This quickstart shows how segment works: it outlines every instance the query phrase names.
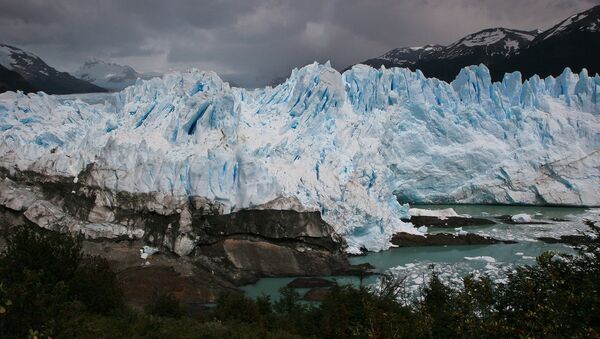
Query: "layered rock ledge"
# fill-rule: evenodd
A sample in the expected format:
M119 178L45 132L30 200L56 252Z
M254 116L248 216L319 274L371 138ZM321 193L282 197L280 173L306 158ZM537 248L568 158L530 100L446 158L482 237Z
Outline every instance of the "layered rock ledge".
M506 244L511 244L516 243L515 241L505 240L500 240L471 233L462 234L440 233L421 235L412 234L401 232L394 235L391 241L393 244L399 247L409 247L432 246L457 245L486 245L503 243Z
M424 226L428 227L437 228L454 228L461 227L478 226L493 225L497 223L488 219L482 218L478 218L458 216L451 216L443 218L438 217L434 216L412 216L408 221L412 223L416 227Z
M343 251L345 243L321 217L319 212L265 209L241 210L225 215L219 201L210 201L201 197L180 198L157 193L114 192L95 185L87 180L85 170L76 177L49 176L39 173L1 169L0 174L0 210L3 230L22 224L64 233L84 235L84 249L87 253L104 256L113 262L124 282L130 285L133 299L138 301L149 295L135 291L161 282L159 288L174 288L196 303L213 302L221 291L236 291L238 286L254 282L261 277L360 274L365 273L366 267L350 265ZM140 249L145 245L160 251L146 259L140 258ZM166 278L157 280L158 275Z

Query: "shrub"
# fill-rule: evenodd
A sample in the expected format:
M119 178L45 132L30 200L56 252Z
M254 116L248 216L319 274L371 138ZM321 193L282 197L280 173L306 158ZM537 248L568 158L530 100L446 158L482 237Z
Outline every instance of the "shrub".
M179 301L172 293L163 293L155 291L153 295L152 301L146 306L145 310L147 314L161 317L180 318L184 313L180 306Z
M303 306L300 302L301 298L300 294L294 289L286 286L279 289L280 298L274 303L273 308L277 313L288 313L286 314L297 313L303 311Z
M258 307L255 301L240 293L230 293L221 295L217 302L217 305L213 312L213 316L217 319L223 321L231 321L249 323L259 323L262 318Z
M57 233L26 226L20 226L13 229L8 235L6 248L2 255L2 279L8 283L24 280L29 271L43 275L40 278L51 284L61 281L69 281L75 273L83 256L82 251L81 239Z
M355 288L351 286L340 286L332 288L331 292L321 305L322 316L321 321L321 335L330 338L395 338L411 336L418 336L421 331L419 327L420 323L411 310L391 297L390 291L402 289L401 286L392 287L388 286L383 289L381 294L362 286Z
M110 266L107 260L101 257L96 256L92 257L87 257L82 261L77 270L73 279L70 284L73 297L83 303L89 311L96 313L106 314L123 306L123 295L121 287L116 275Z
M66 316L69 309L75 308L89 312L107 313L122 306L121 292L114 273L104 259L93 257L84 257L82 250L82 239L80 238L30 227L23 226L12 229L7 237L7 247L0 257L0 283L11 302L10 310L5 315L0 323L0 337L25 337L30 331L50 336L61 328L64 328L63 324L70 321Z
M455 337L472 338L523 337L598 337L600 333L600 228L589 222L593 235L587 238L574 256L548 252L539 256L535 265L519 267L507 275L503 283L494 283L488 278L465 277L461 288L449 288L435 272L418 299L408 299L403 281L387 276L381 276L379 289L371 289L364 286L335 286L320 305L306 304L293 289L283 288L279 299L274 302L264 296L253 300L239 293L220 296L215 308L200 319L184 317L178 301L173 295L156 293L144 315L125 308L117 280L105 259L82 256L80 240L69 236L50 234L22 228L16 229L9 237L8 247L0 259L0 338L36 336L111 338L115 337L180 338L294 338L298 337L329 338L404 338Z

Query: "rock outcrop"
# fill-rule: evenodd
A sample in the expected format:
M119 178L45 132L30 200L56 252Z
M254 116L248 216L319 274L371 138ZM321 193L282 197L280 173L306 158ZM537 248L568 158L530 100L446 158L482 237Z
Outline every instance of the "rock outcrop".
M453 228L460 227L492 225L496 223L491 220L483 218L477 218L457 216L452 216L444 218L441 218L433 216L412 216L409 220L415 227L423 226L437 228Z
M322 221L319 212L263 209L238 211L224 215L219 203L198 197L179 199L159 193L141 193L115 192L89 184L84 171L77 177L48 176L38 173L1 171L0 186L0 210L4 228L24 224L59 232L84 235L86 242L85 248L88 252L109 257L126 280L141 284L149 284L145 265L164 267L158 270L177 285L188 285L201 280L204 292L192 298L212 302L219 291L229 291L240 285L255 282L259 277L336 275L362 273L366 268L350 265L343 251L345 243L326 222ZM150 257L166 259L141 260L138 250L144 245L159 249L163 254ZM164 272L165 267L183 266L188 267L183 277ZM213 285L206 283L207 279L199 277L212 276Z
M484 245L504 243L506 244L517 243L514 241L504 240L500 240L471 233L461 234L440 233L423 235L418 235L401 232L394 235L392 239L393 244L399 247L437 246L452 245Z

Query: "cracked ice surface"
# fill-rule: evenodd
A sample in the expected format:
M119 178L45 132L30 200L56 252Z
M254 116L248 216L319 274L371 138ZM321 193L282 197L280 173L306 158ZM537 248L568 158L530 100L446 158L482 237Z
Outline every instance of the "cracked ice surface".
M533 78L523 81L519 73L507 74L501 83L492 83L486 66L473 66L463 69L452 84L424 77L422 73L399 68L378 70L360 64L341 74L328 65L313 64L294 71L286 82L274 88L250 90L229 87L215 73L193 70L144 81L111 96L76 98L49 96L45 94L3 93L0 97L0 162L3 168L35 171L45 174L75 176L94 162L88 183L118 191L158 192L166 197L202 196L222 204L226 211L259 207L275 200L279 209L317 210L348 241L350 253L364 247L371 250L388 249L390 236L399 231L416 232L411 225L400 221L408 216L408 205L399 204L396 197L405 202L500 203L600 205L600 76L591 77L584 71L578 76L567 69L558 78Z

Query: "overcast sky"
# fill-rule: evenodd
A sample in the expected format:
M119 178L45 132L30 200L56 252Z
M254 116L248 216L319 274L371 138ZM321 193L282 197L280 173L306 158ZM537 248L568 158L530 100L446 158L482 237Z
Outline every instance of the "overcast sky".
M234 0L15 0L0 0L0 41L34 52L59 70L71 71L91 57L133 66L139 71L164 71L194 67L214 70L241 85L260 85L275 77L289 75L290 69L315 61L324 62L330 59L334 67L340 68L383 53L395 47L450 43L463 36L481 29L499 26L529 30L549 28L566 17L598 4L600 0Z

